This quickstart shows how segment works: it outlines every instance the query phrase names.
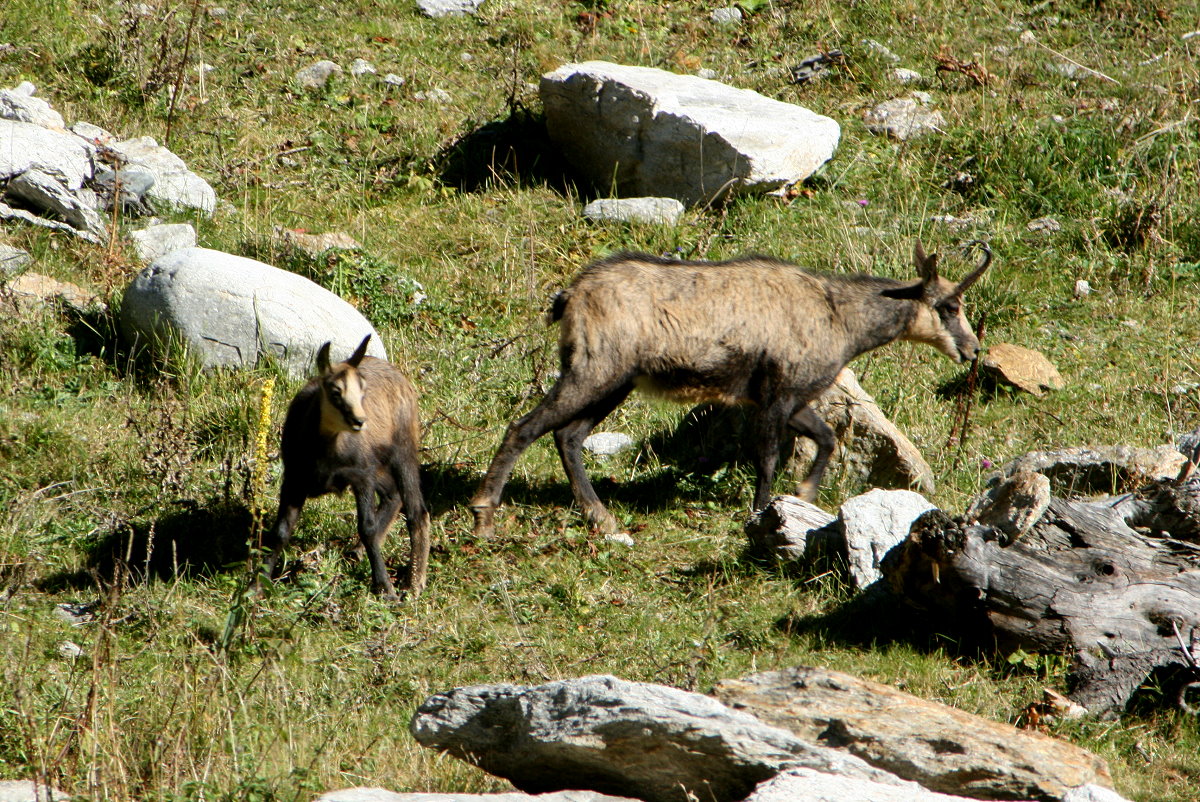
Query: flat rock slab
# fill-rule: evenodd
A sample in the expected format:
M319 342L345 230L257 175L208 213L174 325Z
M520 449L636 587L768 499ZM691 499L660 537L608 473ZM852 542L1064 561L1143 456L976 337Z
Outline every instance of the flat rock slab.
M532 794L575 787L655 802L685 802L692 797L714 802L736 802L743 799L760 783L785 768L805 767L889 784L901 781L842 751L814 746L788 731L733 710L710 697L663 686L625 681L611 676L591 676L533 687L498 685L461 688L428 698L416 711L409 728L418 742L472 763Z
M647 198L599 199L588 203L583 210L584 217L595 222L629 222L649 224L670 225L677 224L685 209L681 202L673 198L645 197Z
M316 352L325 341L333 342L332 354L337 360L349 355L368 333L373 338L367 353L386 359L383 346L370 323L347 302L306 278L251 259L204 248L184 248L165 255L140 272L126 290L121 307L121 328L128 341L160 350L172 342L182 342L205 368L254 366L265 352L280 360L291 375L300 376L311 372Z
M1030 529L1048 509L1051 501L1051 483L1045 475L1027 470L1020 470L991 487L974 501L965 514L967 519L997 528L1013 539L1018 537Z
M3 282L3 290L16 304L19 310L43 304L58 301L79 312L101 311L107 308L97 294L72 283L62 281L34 272L25 272L12 279Z
M1039 473L1049 478L1053 494L1065 498L1091 495L1120 493L1161 480L1174 479L1188 462L1187 458L1172 446L1164 445L1154 448L1141 448L1125 446L1075 447L1051 451L1035 451L1016 458L1001 467L1000 478L1007 478L1023 471Z
M1008 343L997 343L988 347L981 363L982 368L990 375L999 381L1036 396L1042 396L1046 390L1060 390L1066 385L1054 364L1040 352Z
M734 88L716 81L649 68L591 61L566 65L541 77L540 89L549 134L568 160L604 193L624 197L665 196L690 204L703 204L730 194L769 192L807 178L832 157L840 137L840 126L833 120L796 105L770 99L752 91Z
M351 236L342 232L327 232L315 234L300 230L287 229L282 227L277 227L275 231L275 238L279 241L304 252L309 255L315 257L319 256L330 250L361 250L363 246Z
M195 247L197 242L197 235L195 230L189 223L153 225L141 230L132 232L128 235L139 258L145 262L151 262L167 254L180 249Z
M927 701L882 684L820 668L798 667L718 683L713 694L733 708L751 713L766 722L790 729L802 738L847 751L880 768L933 790L985 799L1058 800L1070 789L1090 783L1111 787L1111 779L1104 759L1067 742L990 720L935 702Z
M35 97L36 87L26 80L13 89L0 89L0 118L31 123L44 127L60 130L64 128L64 121L61 115L51 107L49 103L43 99Z
M903 786L884 785L864 780L836 776L807 769L792 769L762 783L744 802L977 802L972 798L943 794L928 790L915 783L908 783Z
M520 793L472 794L440 793L398 793L378 788L355 788L324 793L314 802L641 802L630 797L616 797L589 791L566 791L537 795Z
M0 281L8 275L16 274L27 268L32 262L32 256L25 250L0 243Z
M615 432L597 432L588 436L582 443L583 449L598 456L611 456L633 447L636 442L627 434Z

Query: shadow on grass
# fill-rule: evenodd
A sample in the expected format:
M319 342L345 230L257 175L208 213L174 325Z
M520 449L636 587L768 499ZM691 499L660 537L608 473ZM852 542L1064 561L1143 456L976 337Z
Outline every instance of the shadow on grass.
M95 585L97 579L109 584L120 574L138 581L193 576L210 576L240 565L250 556L247 543L252 527L252 515L243 505L222 503L207 507L193 505L150 522L137 522L108 531L88 551L85 569L73 572L63 572L46 577L40 584L46 590L78 589Z
M452 142L434 156L432 163L442 182L465 192L476 192L497 184L523 188L547 186L565 195L587 194L591 188L576 178L548 134L543 116L516 103L506 118L489 122Z

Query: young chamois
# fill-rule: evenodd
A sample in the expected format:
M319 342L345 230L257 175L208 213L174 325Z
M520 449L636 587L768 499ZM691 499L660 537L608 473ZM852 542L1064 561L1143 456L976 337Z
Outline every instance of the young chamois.
M781 443L788 454L797 434L814 440L818 454L796 493L812 501L835 445L834 433L808 406L854 357L898 339L927 343L958 362L976 359L980 345L960 307L963 293L980 277L991 261L991 252L982 242L983 260L958 284L939 277L936 254L927 256L919 241L914 249L917 283L863 275L823 275L768 257L750 256L723 262L674 261L643 254L620 253L591 263L555 299L548 320L560 322L560 377L536 409L511 424L470 505L477 535L487 537L494 533L494 513L515 461L532 442L551 430L576 501L591 525L602 532L619 530L589 482L581 454L582 440L637 387L678 401L752 405L757 408L752 437L757 476L753 507L761 510L769 500Z
M311 379L292 400L285 419L282 438L283 475L277 522L272 532L273 549L262 570L270 576L297 523L305 500L351 488L356 498L358 534L371 564L373 591L389 599L398 598L381 553L381 545L398 511L403 508L410 537L410 557L406 588L414 599L426 586L430 521L421 490L418 459L420 432L416 392L402 372L384 360L366 355L370 334L346 361L330 365L328 341L317 353L318 376Z

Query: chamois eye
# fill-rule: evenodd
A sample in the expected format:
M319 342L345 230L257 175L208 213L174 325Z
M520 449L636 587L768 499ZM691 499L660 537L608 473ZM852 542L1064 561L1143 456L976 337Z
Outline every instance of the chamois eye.
M954 316L958 314L961 310L961 304L956 301L949 301L942 304L941 307L942 311L949 315Z

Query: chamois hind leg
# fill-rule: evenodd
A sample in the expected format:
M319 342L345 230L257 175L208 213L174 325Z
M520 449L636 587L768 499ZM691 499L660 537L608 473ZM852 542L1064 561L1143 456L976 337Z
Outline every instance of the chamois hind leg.
M798 434L809 437L816 444L817 452L807 477L797 485L797 496L810 503L815 501L822 477L836 445L836 437L834 431L806 404L788 419L788 426Z
M356 499L358 532L362 544L366 550L372 573L372 590L386 599L393 600L398 599L381 552L381 546L386 533L386 527L380 524L390 523L390 518L394 518L397 504L386 502L377 508L375 502L376 490L374 485L353 487ZM378 514L379 510L390 516L386 519Z
M426 585L428 561L430 549L430 519L421 488L418 450L415 442L406 442L398 447L392 469L402 500L410 544L410 553L406 580L403 586L414 599L422 593Z
M607 510L598 497L588 477L582 456L582 443L589 433L627 398L633 386L626 384L585 408L578 417L556 430L554 434L559 455L575 498L589 524L596 532L605 534L618 532L620 528L616 520Z
M511 424L484 477L470 504L474 517L474 534L478 537L490 537L494 535L494 512L499 503L502 492L516 461L529 445L548 432L559 429L574 419L599 396L605 396L612 391L604 392L593 383L585 384L567 371L541 402L529 413Z

